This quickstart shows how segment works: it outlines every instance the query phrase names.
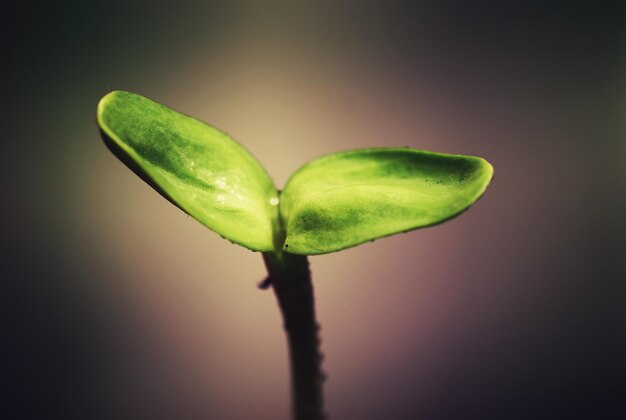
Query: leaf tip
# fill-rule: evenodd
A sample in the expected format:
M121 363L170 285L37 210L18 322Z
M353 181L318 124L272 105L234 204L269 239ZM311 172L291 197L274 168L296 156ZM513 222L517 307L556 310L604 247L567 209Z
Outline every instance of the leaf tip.
M113 90L102 97L98 103L97 110L98 116L102 115L108 103L116 96L122 91L117 90Z
M484 183L485 190L492 180L494 176L494 167L490 162L485 159L480 157L476 157L481 172L482 172Z
M128 97L133 96L140 96L126 91L120 90L114 90L109 92L100 99L97 106L97 115L99 124L102 125L103 123L102 119L106 111L110 106L116 99L122 99L124 98L119 98L124 96Z
M483 158L479 158L481 162L482 166L487 174L491 177L493 177L494 172L494 168L492 164L490 162Z

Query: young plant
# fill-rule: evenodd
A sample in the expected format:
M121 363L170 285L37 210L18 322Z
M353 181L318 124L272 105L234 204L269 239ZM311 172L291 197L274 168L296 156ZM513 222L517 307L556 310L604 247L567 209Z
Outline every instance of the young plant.
M291 176L283 191L277 190L267 172L249 152L226 134L209 125L133 93L114 91L103 97L98 106L97 119L104 142L117 157L146 182L172 203L224 238L251 250L261 252L269 274L262 287L273 287L283 316L290 352L293 415L296 420L323 419L321 361L312 285L307 256L335 252L379 238L444 222L465 210L481 196L492 178L494 168L485 160L478 157L435 153L405 148L371 148L331 154L308 162Z

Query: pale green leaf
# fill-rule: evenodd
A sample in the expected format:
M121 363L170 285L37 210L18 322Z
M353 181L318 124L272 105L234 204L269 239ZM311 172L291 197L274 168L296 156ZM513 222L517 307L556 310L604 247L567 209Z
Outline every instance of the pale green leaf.
M271 179L257 160L239 144L224 133L198 120L179 113L139 95L121 91L113 91L99 102L97 118L105 142L114 153L135 172L166 198L203 224L227 239L255 251L269 251L273 249L273 226L277 219L277 192Z
M441 154L405 148L377 148L338 153L317 159L305 165L290 178L281 196L280 211L285 224L286 234L283 250L296 254L321 254L340 250L382 237L443 222L457 215L471 205L481 196L492 178L493 168L486 160L476 157Z

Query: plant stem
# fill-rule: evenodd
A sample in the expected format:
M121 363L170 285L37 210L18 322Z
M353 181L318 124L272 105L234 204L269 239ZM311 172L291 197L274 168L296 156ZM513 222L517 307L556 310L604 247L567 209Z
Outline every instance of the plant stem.
M294 420L324 420L322 389L324 375L321 370L321 364L320 341L318 335L319 327L315 319L314 299L308 260L306 256L301 256L284 253L263 253L264 258L281 311L288 340L290 357L292 390L292 407Z

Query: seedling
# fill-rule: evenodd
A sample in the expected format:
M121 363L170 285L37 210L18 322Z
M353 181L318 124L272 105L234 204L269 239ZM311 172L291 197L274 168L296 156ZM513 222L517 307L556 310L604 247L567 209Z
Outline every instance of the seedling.
M307 163L293 174L282 191L278 190L264 168L245 148L218 129L138 95L122 91L115 91L103 97L98 106L97 119L104 141L111 151L139 176L172 203L224 238L253 251L261 252L269 274L262 287L273 287L283 316L290 352L293 415L296 420L318 420L323 418L321 360L311 278L307 256L335 252L383 237L444 222L465 210L481 196L492 178L494 168L485 160L478 157L435 153L407 148L371 148L331 154Z

